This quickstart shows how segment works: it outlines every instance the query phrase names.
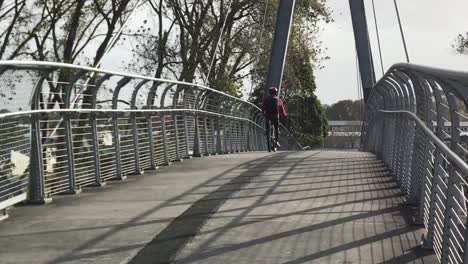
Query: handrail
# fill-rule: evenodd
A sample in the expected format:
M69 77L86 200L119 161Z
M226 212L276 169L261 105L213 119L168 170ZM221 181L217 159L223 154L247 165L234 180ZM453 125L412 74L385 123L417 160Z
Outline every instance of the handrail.
M215 93L225 96L231 99L245 103L259 110L262 110L257 106L250 102L214 89L206 86L194 83L189 83L180 81L158 78L151 77L134 74L130 74L116 71L112 71L96 68L86 66L63 63L58 62L36 61L0 61L0 68L3 66L16 67L20 66L27 67L33 66L42 67L56 67L87 71L113 75L114 76L119 76L132 78L153 81L168 83L172 84L185 85L197 87Z
M0 103L8 110L19 109L23 110L0 114L0 210L27 199L35 203L46 203L54 194L79 193L82 188L89 186L102 186L110 179L124 180L129 175L138 174L188 158L216 154L266 150L265 120L259 107L247 101L202 85L105 70L84 66L50 62L26 61L0 61L0 91L10 91L16 89L16 84L22 89L10 97L0 97ZM282 135L280 142L283 150L301 150L302 147L285 127L281 125ZM26 91L33 95L30 102L25 103L23 95ZM97 77L90 82L89 75ZM17 104L21 99L22 105Z
M211 112L202 110L192 109L179 109L181 108L173 109L143 109L139 110L133 109L126 109L122 110L116 109L92 109L86 108L84 109L46 109L25 111L0 114L0 119L4 118L20 116L29 115L41 114L64 113L84 113L88 114L95 113L180 113L200 113L213 116L226 117L231 119L240 120L251 123L264 131L266 129L262 126L249 119L228 115Z
M418 205L419 213L416 218L416 222L423 224L426 229L423 247L434 249L440 263L468 263L468 223L459 221L468 214L468 200L466 196L466 189L468 185L468 142L460 136L468 127L461 126L468 121L468 72L452 71L405 63L400 63L391 67L372 89L366 104L367 108L363 139L365 150L375 153L385 164L406 196L407 203ZM454 248L454 243L462 245Z
M447 155L447 159L451 160L456 165L458 169L462 170L462 173L468 175L468 164L462 159L453 151L440 139L435 135L417 115L409 111L399 110L401 111L395 111L381 110L378 112L385 114L403 114L411 118L419 127L434 143L437 147L441 149L443 153Z

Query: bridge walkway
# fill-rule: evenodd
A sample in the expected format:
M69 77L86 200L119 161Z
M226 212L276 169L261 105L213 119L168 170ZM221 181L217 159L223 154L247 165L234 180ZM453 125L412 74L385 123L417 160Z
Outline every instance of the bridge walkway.
M85 189L80 195L55 197L53 203L45 206L20 206L10 210L10 217L0 224L0 263L217 263L437 263L432 251L419 249L418 244L424 231L422 227L411 225L412 209L402 204L404 197L380 161L371 154L358 152L320 151L303 151L305 152L247 153L214 156L188 160L139 176L133 176L124 181L111 182L105 187Z

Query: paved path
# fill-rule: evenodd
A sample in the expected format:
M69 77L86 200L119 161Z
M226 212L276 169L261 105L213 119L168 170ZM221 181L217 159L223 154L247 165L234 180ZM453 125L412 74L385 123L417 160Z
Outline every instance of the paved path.
M215 156L185 161L152 173L131 177L125 182L113 182L104 188L88 189L78 196L56 197L53 203L44 207L24 206L10 210L10 219L0 223L0 263L130 263L135 264L158 263L387 263L436 263L432 252L418 249L417 245L424 230L410 224L411 210L402 205L403 197L379 161L369 154L356 152L309 151L311 152L253 153Z

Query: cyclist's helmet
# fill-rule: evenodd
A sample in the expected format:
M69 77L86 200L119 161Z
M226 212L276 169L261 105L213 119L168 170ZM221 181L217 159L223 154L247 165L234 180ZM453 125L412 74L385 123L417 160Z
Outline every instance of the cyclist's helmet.
M269 94L272 95L278 95L278 89L275 87L270 87L269 90Z

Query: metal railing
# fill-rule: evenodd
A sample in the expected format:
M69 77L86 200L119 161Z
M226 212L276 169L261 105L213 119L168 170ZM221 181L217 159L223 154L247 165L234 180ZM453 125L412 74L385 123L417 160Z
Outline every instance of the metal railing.
M367 105L366 135L364 137L366 149L378 155L386 164L404 193L406 194L408 203L420 206L417 221L425 226L426 232L423 246L434 249L440 263L468 263L467 185L468 171L467 159L468 155L468 138L466 133L468 126L467 104L468 100L468 73L449 71L408 64L397 64L391 68L372 90Z
M25 200L35 203L45 203L55 194L76 193L86 186L102 186L108 180L121 180L132 174L141 174L145 170L149 170L194 156L199 157L204 155L266 150L265 121L259 108L250 103L210 88L195 84L159 79L68 64L41 62L0 61L0 123L0 210ZM281 127L281 144L283 150L303 149L285 128Z

